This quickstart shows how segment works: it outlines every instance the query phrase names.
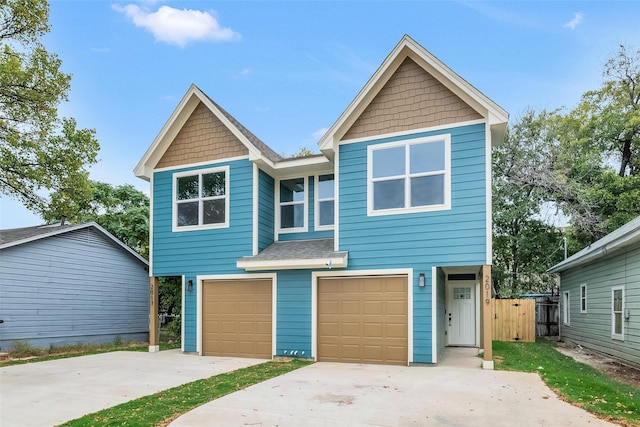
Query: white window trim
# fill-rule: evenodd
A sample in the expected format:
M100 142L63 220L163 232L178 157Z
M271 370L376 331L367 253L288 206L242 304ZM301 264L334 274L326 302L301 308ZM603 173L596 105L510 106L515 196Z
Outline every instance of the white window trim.
M335 226L336 217L335 216L335 207L337 190L336 185L335 175L330 173L317 175L314 178L315 199L314 202L314 230L317 231L334 230ZM330 198L326 198L320 199L319 190L319 177L325 175L334 175L334 197ZM330 225L320 225L320 201L334 201L334 224Z
M225 228L229 228L230 194L230 170L229 166L221 166L212 168L191 170L189 171L177 172L172 175L172 232L178 232L200 230ZM208 224L204 225L182 226L177 226L177 179L181 177L198 175L200 180L203 174L217 173L218 172L225 172L225 219L224 223ZM202 210L199 208L199 216L202 216Z
M291 177L278 179L276 182L275 201L276 213L275 211L276 230L277 234L284 234L300 232L308 232L308 226L308 177L306 176L302 177L299 176L295 177ZM293 179L299 179L303 177L304 183L304 208L303 227L291 228L281 228L281 207L282 205L280 201L280 185L282 181Z
M562 316L563 324L567 326L570 326L570 291L564 291L563 293L562 304Z
M581 284L580 287L580 313L587 313L588 306L587 301L587 295L588 297L587 290L587 285L585 284Z
M440 135L380 144L373 144L368 146L367 161L367 216L377 216L409 213L438 211L451 209L451 134ZM384 149L402 146L406 147L412 145L440 141L445 141L444 199L444 204L413 207L409 207L378 210L374 210L373 199L374 192L373 165L373 151L380 149ZM405 182L405 202L409 201L409 191L410 185ZM405 150L405 169L407 169L409 164L409 150ZM402 177L406 178L412 176L407 171ZM416 174L420 176L435 175L431 173ZM387 177L384 179L390 179L394 177Z
M625 290L623 285L611 287L611 335L612 339L624 341L624 335L625 329L624 325L625 295ZM621 333L619 334L615 333L615 323L614 300L614 295L616 290L620 290L622 293L622 307L620 311L621 317Z

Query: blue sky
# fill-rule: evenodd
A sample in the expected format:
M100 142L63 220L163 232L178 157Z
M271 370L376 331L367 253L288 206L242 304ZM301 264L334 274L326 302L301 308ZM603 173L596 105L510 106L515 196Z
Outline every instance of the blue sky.
M288 156L303 147L314 149L321 134L334 122L405 33L410 36L517 119L526 109L574 108L583 92L600 87L604 62L616 52L619 43L640 48L640 1L494 1L121 1L89 1L55 0L50 2L50 31L43 40L49 51L59 54L64 71L73 75L68 102L61 106L60 115L76 118L80 127L95 129L101 146L98 164L91 168L91 178L117 185L129 183L148 193L148 184L134 176L132 170L193 82L274 150ZM41 224L41 220L7 197L1 197L0 229Z

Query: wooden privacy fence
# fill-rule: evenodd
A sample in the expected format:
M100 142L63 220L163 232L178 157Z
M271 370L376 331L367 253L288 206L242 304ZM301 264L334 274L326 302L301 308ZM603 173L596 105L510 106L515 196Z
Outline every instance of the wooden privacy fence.
M513 341L534 342L536 337L536 301L532 299L492 299L493 317L493 339L499 341Z

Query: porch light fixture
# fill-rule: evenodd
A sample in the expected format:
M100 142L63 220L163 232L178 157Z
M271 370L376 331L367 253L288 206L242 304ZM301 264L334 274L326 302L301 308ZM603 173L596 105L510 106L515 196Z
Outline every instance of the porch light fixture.
M192 291L193 287L193 280L188 280L187 285L187 291L190 292Z
M420 273L418 279L418 286L420 287L424 287L425 285L425 275L424 273Z

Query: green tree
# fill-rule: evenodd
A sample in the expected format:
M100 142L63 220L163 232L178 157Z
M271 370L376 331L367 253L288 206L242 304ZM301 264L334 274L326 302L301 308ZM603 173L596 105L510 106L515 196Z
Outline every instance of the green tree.
M555 281L546 270L562 259L563 253L561 249L562 235L557 229L548 223L541 213L543 206L548 203L550 189L557 191L562 187L554 178L553 171L557 141L554 134L556 119L555 113L536 113L529 110L522 118L510 126L503 144L493 150L493 178L492 182L493 204L493 228L494 288L497 294L504 297L513 297L523 293L552 291Z
M89 196L70 205L64 194L56 192L51 195L50 210L43 212L43 218L48 222L60 220L59 212L62 206L67 213L66 217L70 222L79 223L94 221L103 227L120 240L148 259L149 249L149 198L142 192L128 184L117 186L102 182L91 181Z
M17 199L30 209L40 214L47 209L48 199L41 194L48 191L58 191L60 197L69 201L82 200L89 192L88 174L84 167L95 163L99 146L93 130L77 129L75 120L71 118L59 118L57 109L59 104L67 99L71 76L60 71L61 61L55 54L48 53L39 40L49 30L48 21L49 6L45 0L0 0L0 171L0 193Z
M617 53L606 62L603 73L605 80L600 89L586 92L577 108L572 111L570 116L580 123L579 134L590 143L598 147L604 155L618 162L618 175L621 177L640 174L640 49L631 49L621 45Z

